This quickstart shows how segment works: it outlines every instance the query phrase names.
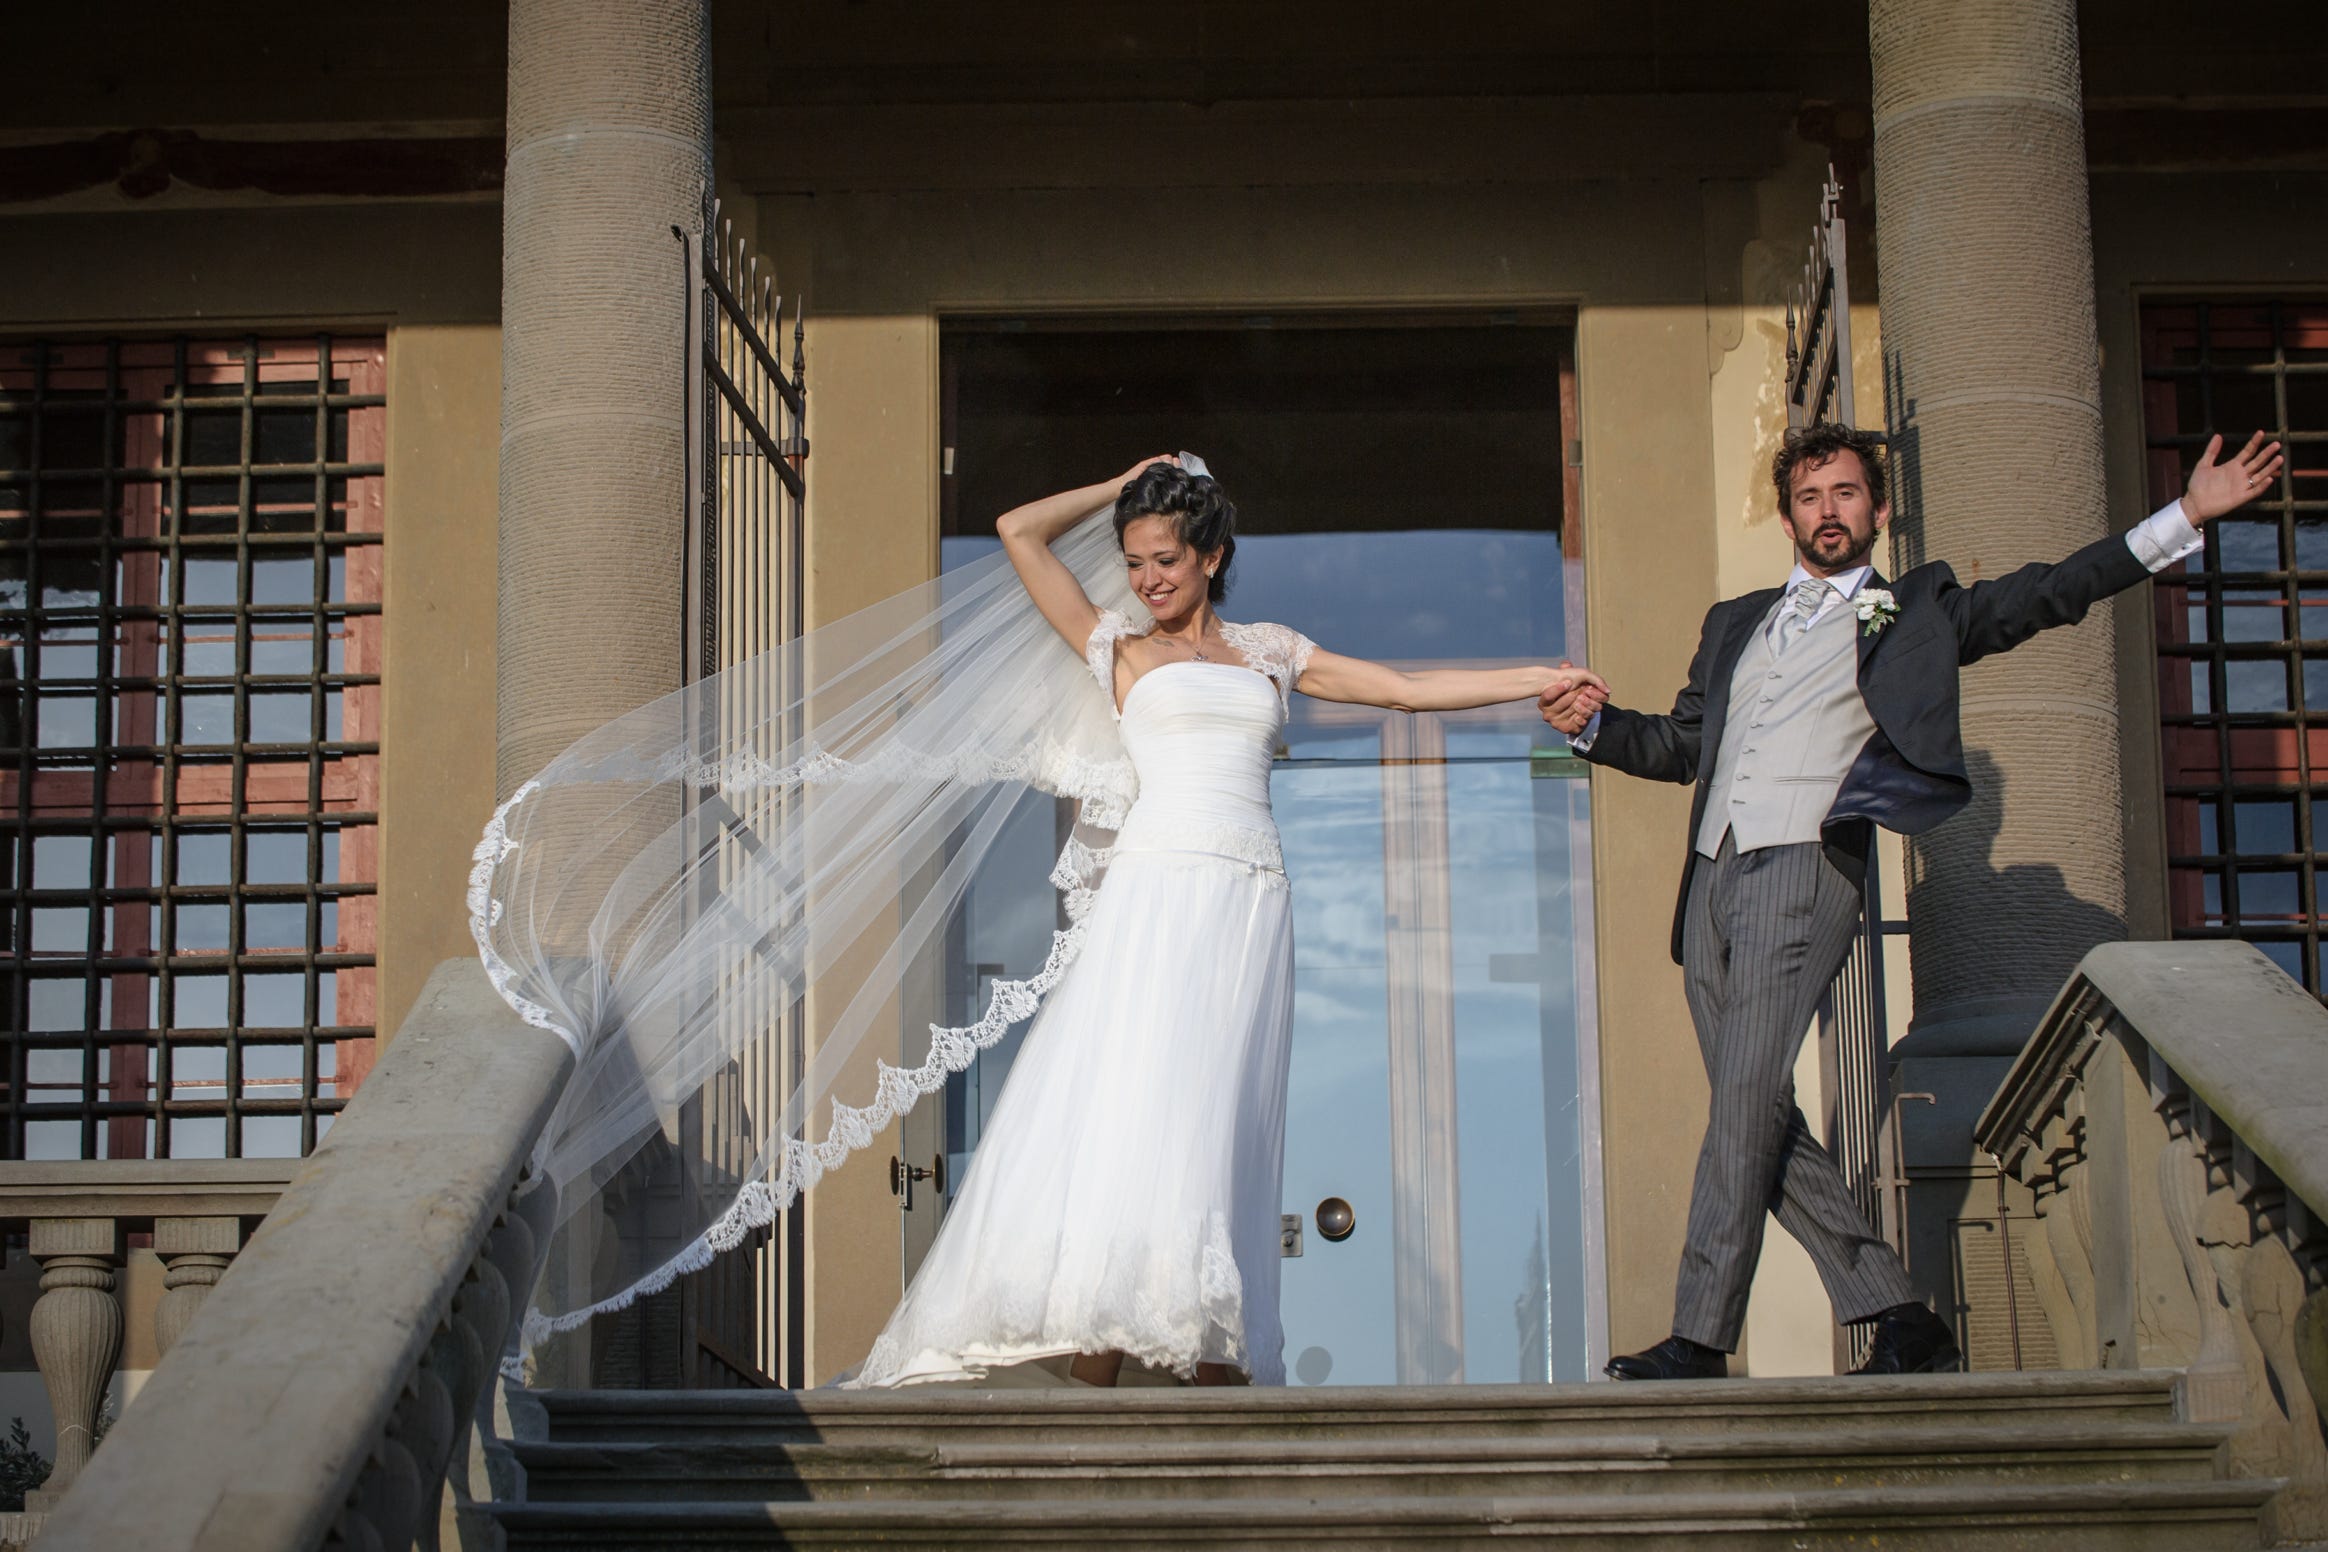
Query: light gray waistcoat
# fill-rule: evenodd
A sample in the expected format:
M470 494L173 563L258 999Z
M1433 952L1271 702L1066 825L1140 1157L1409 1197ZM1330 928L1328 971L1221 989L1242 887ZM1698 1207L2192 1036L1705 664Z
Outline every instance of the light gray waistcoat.
M1838 601L1805 633L1774 655L1769 615L1742 652L1730 683L1729 711L1695 848L1704 856L1717 856L1725 829L1734 832L1738 852L1821 839L1821 825L1856 757L1877 729L1857 685L1859 621L1848 601ZM1772 614L1786 607L1783 595Z

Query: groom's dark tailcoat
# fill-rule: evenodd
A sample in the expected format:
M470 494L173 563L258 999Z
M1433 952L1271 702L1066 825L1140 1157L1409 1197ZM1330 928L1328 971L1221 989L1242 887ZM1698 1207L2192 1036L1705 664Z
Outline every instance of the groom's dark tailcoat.
M2148 575L2123 536L2110 536L2053 565L2035 565L1965 588L1944 563L1918 566L1893 584L1870 574L1856 596L1888 587L1897 615L1872 635L1847 616L1835 625L1857 632L1855 680L1831 635L1807 630L1787 652L1749 682L1778 686L1785 662L1803 663L1807 693L1847 696L1854 682L1873 729L1853 757L1845 737L1769 748L1764 760L1816 760L1827 780L1841 761L1850 761L1813 839L1807 813L1788 819L1789 840L1769 845L1758 821L1756 850L1739 853L1734 833L1705 824L1742 656L1773 617L1781 590L1766 590L1716 604L1707 616L1687 684L1666 716L1606 708L1583 759L1645 778L1696 783L1672 943L1710 1083L1707 1129L1700 1149L1675 1299L1674 1334L1711 1347L1735 1351L1767 1219L1773 1213L1812 1257L1840 1321L1863 1321L1916 1297L1897 1254L1869 1225L1795 1103L1790 1074L1818 998L1849 952L1874 825L1912 834L1930 829L1963 808L1971 796L1959 728L1959 666L2011 648L2043 629L2079 622L2091 606ZM1816 740L1821 734L1759 731L1754 739ZM1719 845L1717 858L1699 854L1700 839Z
M1863 876L1872 823L1908 835L1929 830L1965 807L1971 795L1959 728L1959 668L2018 645L2044 629L2078 623L2093 604L2143 581L2150 575L2122 535L2111 535L2054 564L2031 564L1998 579L1962 586L1944 561L1914 567L1893 584L1872 573L1860 589L1890 589L1899 610L1891 625L1858 637L1858 688L1878 730L1858 755L1821 827L1827 856L1855 882ZM1774 587L1717 603L1706 616L1686 684L1664 717L1607 707L1585 760L1647 779L1695 784L1671 943L1673 961L1683 961L1683 922L1693 875L1702 860L1695 847L1726 722L1730 687L1739 657L1784 591Z

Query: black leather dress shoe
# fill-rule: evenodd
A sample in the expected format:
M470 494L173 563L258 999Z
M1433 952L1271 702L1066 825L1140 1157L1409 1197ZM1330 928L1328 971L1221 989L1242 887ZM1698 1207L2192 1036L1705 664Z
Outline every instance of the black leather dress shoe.
M1641 1353L1613 1358L1603 1370L1610 1378L1620 1380L1664 1380L1722 1378L1727 1376L1727 1355L1721 1351L1675 1335Z
M1950 1326L1922 1304L1909 1303L1893 1307L1877 1317L1872 1349L1866 1361L1852 1372L1860 1375L1946 1373L1962 1370L1963 1358Z

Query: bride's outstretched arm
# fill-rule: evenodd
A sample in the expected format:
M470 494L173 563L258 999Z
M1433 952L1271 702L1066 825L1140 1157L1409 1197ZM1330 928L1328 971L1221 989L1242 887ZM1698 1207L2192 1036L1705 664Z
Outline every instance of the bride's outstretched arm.
M1467 709L1513 701L1535 700L1548 691L1562 691L1579 684L1606 688L1591 671L1570 666L1535 666L1474 670L1452 669L1404 671L1370 661L1320 650L1314 650L1296 687L1304 694L1320 699L1411 712Z
M1071 570L1049 548L1086 516L1115 502L1123 487L1152 463L1178 461L1167 456L1143 460L1116 478L1057 494L1012 509L997 520L997 531L1005 551L1025 588L1041 613L1078 654L1083 651L1098 621L1098 611Z

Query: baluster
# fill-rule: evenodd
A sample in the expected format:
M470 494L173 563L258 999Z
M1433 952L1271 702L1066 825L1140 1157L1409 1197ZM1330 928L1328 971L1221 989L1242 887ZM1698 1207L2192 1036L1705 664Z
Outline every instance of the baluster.
M410 1451L395 1434L394 1421L409 1397L409 1386L391 1417L389 1430L379 1439L356 1484L350 1507L353 1517L372 1533L376 1544L389 1548L408 1548L412 1543L425 1493L421 1469Z
M2290 1483L2273 1502L2271 1511L2276 1542L2317 1542L2328 1535L2328 1455L2299 1350L2299 1314L2305 1303L2303 1277L2288 1249L2276 1236L2261 1234L2239 1258L2239 1291L2249 1330L2272 1381L2268 1395L2257 1399L2257 1408L2278 1438Z
M154 1330L158 1353L168 1353L243 1245L243 1225L239 1218L156 1218L153 1248L165 1267L164 1293L155 1313Z
M94 1446L94 1426L121 1349L125 1317L116 1295L116 1274L124 1260L124 1238L116 1219L102 1218L33 1219L30 1229L30 1252L42 1268L41 1294L30 1316L30 1341L50 1398L57 1439L55 1464L41 1488L27 1494L27 1508L35 1512L53 1509L87 1463Z
M388 1424L388 1437L406 1450L413 1462L418 1492L411 1523L399 1529L399 1544L421 1536L424 1528L441 1526L450 1461L456 1441L458 1417L454 1397L444 1378L445 1366L459 1364L459 1337L449 1324L439 1326Z
M2313 1290L2305 1299L2297 1317L2295 1329L2297 1360L2316 1413L2328 1409L2328 1289Z
M2206 1199L2206 1167L2176 1105L2165 1116L2171 1134L2158 1159L2159 1191L2164 1218L2198 1308L2199 1345L2188 1361L2182 1385L2184 1415L2192 1421L2233 1421L2244 1417L2249 1382L2240 1341L2223 1284L2201 1241L2200 1227Z
M2072 1367L2072 1354L2078 1351L2077 1314L2067 1283L2054 1259L2051 1234L2046 1222L2057 1210L2059 1183L2048 1176L2023 1180L2031 1192L2032 1211L2038 1223L2028 1232L2016 1233L2012 1241L2021 1250L2039 1311L2052 1338L2057 1366Z

